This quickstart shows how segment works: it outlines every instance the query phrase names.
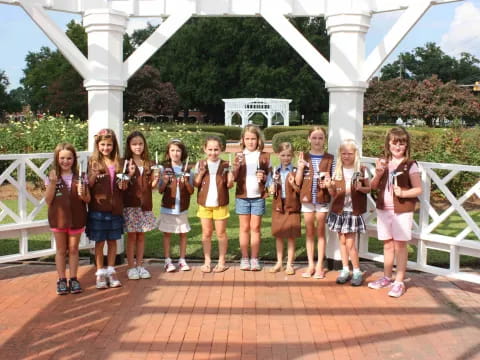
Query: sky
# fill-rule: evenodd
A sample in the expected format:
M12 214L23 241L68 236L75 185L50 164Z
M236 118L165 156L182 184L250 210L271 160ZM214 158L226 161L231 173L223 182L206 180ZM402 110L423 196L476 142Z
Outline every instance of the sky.
M468 52L480 59L480 0L463 1L432 6L402 41L385 63L394 61L400 52L409 52L418 47L422 47L428 42L434 42L441 47L444 52L452 56L458 56L463 52ZM19 86L25 66L25 58L28 52L37 52L42 46L55 47L46 36L33 22L19 6L0 4L0 71L5 71L10 83L9 89L13 89ZM366 37L366 54L370 52L384 36L392 25L400 17L401 11L388 13L376 14L372 17L371 27ZM52 18L59 26L65 29L67 23L73 20L80 22L80 16L72 14L48 11ZM136 19L130 22L126 31L130 33L135 29L142 28L149 21L154 24L158 23L158 19Z

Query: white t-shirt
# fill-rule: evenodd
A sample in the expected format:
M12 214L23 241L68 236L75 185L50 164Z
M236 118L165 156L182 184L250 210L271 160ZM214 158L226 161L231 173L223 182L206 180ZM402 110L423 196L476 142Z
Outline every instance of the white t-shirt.
M345 183L345 187L346 193L345 191L344 206L343 211L353 211L353 207L351 193L352 178L354 173L354 169L353 168L349 169L343 168L343 174Z
M246 165L246 198L257 198L261 197L259 189L259 185L256 174L257 170L257 166L259 162L260 152L256 150L256 151L251 152L245 148L243 152Z
M206 207L217 207L218 205L218 197L216 180L216 176L220 162L220 159L215 162L210 162L212 161L207 160L208 171L210 176L210 180L209 185L207 196L205 204Z

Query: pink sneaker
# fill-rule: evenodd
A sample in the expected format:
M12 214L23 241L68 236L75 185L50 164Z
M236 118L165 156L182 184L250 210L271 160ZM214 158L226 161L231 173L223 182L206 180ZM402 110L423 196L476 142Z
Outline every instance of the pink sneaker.
M389 296L397 298L401 296L405 293L406 289L404 284L402 283L394 283L391 290L388 293Z
M369 288L374 289L379 289L391 286L392 280L384 276L380 278L373 282L369 282L368 285Z

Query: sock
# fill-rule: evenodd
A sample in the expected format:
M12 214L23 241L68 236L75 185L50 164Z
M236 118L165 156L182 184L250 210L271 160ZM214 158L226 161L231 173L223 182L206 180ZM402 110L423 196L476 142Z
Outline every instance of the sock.
M108 274L112 274L116 272L113 266L108 266L106 270L107 275Z
M348 272L349 274L350 271L349 266L343 266L342 272L343 271L344 272Z
M354 274L361 273L361 270L358 268L354 268L353 271Z
M167 258L165 258L165 264L168 264L172 262L171 258L169 257Z

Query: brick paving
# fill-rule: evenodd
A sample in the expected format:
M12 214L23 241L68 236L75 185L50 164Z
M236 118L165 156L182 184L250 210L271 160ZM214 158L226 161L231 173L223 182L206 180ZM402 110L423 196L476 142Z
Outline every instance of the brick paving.
M0 359L131 359L135 360L154 359L451 359L480 359L480 289L477 285L419 273L409 273L408 292L399 299L388 298L386 290L372 290L364 286L357 288L335 284L336 272L329 272L324 280L302 279L300 268L296 275L287 277L283 273L241 272L237 264L221 274L203 274L197 265L190 272L164 273L159 263L149 265L153 278L148 280L127 281L125 265L118 268L119 276L124 283L122 289L95 290L93 266L87 265L80 266L79 277L86 291L82 294L61 296L55 294L56 273L53 265L1 265L0 274ZM369 281L376 278L381 271L370 262L362 265Z

